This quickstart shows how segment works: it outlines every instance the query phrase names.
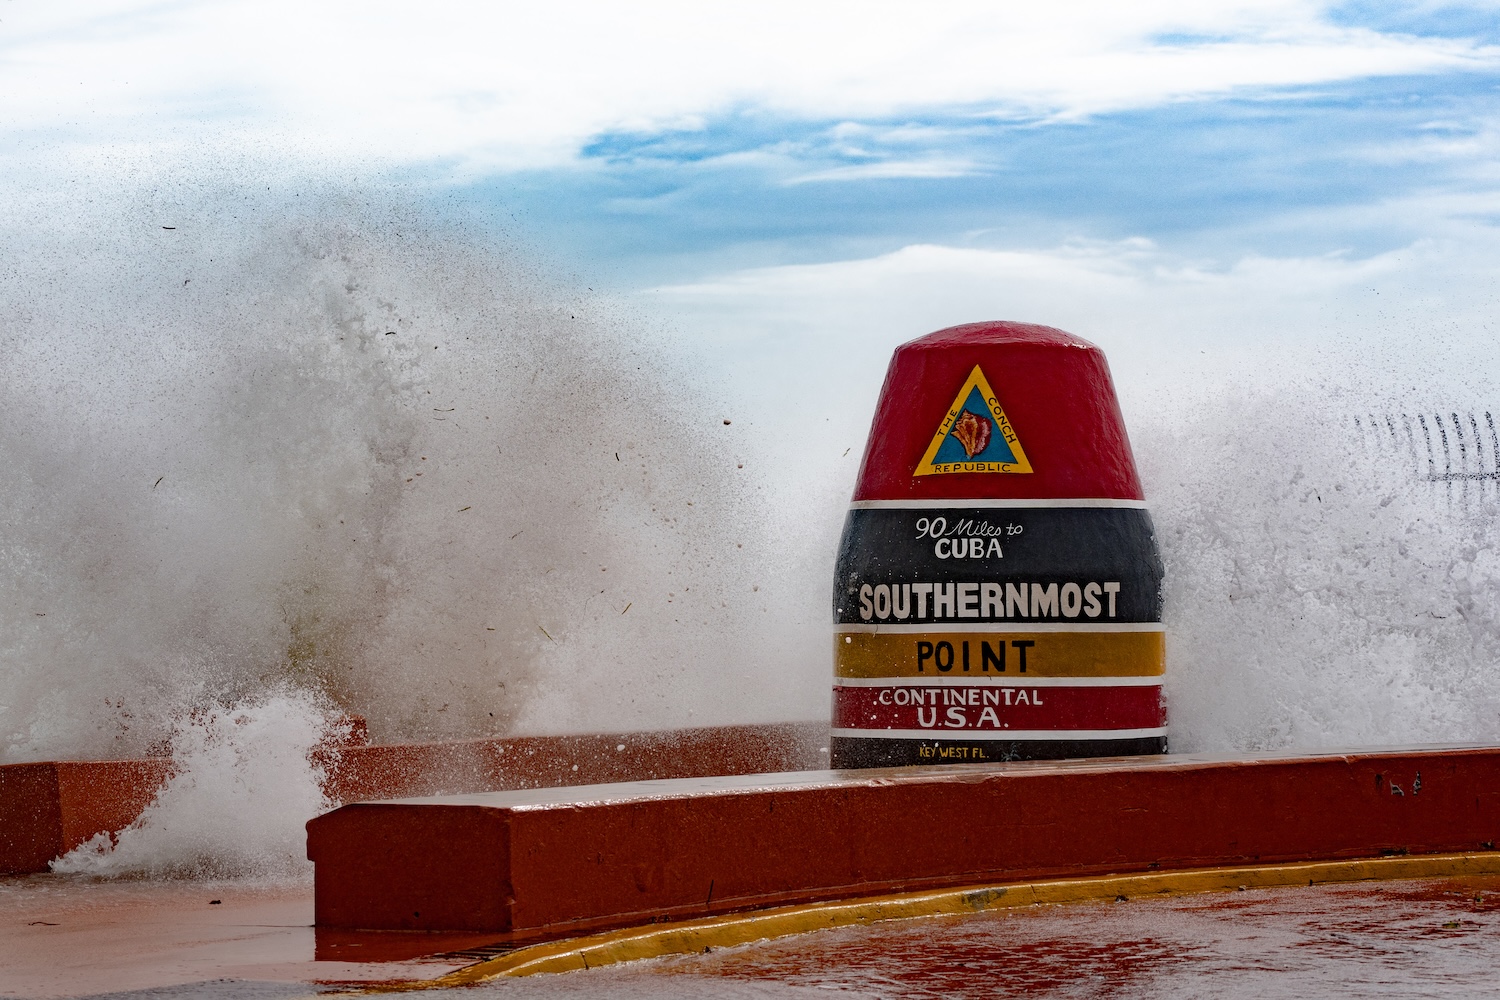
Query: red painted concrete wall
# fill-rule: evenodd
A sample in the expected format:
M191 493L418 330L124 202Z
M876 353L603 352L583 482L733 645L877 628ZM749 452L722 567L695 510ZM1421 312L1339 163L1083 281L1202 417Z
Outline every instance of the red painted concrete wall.
M95 762L45 762L0 766L0 875L46 871L48 862L103 832L117 832L130 824L153 798L170 773L170 760L158 759Z
M819 724L696 728L664 732L490 739L428 744L324 747L314 753L329 775L324 789L336 803L368 799L721 774L737 774L814 768L826 765L827 728ZM172 764L168 757L139 760L30 763L0 766L0 875L45 872L49 862L103 832L118 833L146 809L169 776Z
M1500 838L1500 747L1253 759L1143 758L814 773L593 788L569 798L565 792L514 793L348 806L309 822L308 856L316 863L316 924L327 929L489 931L521 941L772 905L959 885L1182 868L1488 849Z

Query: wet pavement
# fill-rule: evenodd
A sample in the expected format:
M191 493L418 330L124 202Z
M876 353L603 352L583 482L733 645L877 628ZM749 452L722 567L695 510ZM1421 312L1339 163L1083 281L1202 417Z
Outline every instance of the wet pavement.
M1171 898L1038 907L957 918L937 918L834 931L705 956L659 962L654 974L777 985L766 995L797 996L803 989L834 990L853 997L1330 997L1500 996L1500 879L1486 878L1247 891Z
M464 962L382 964L313 962L313 900L311 884L274 885L199 881L106 881L70 876L35 875L0 879L0 997L50 998L162 989L188 983L215 982L196 993L147 993L142 995L289 996L277 983L289 984L291 993L306 995L308 982L382 980L439 976Z
M721 950L581 972L499 981L437 993L531 997L706 998L895 997L1500 997L1500 875L1463 878L1277 889L1035 907L960 917L937 917L839 929ZM438 976L456 963L329 963L312 961L311 894L307 887L253 888L197 883L86 883L37 877L0 881L0 995L15 997L109 996L286 998L330 991L335 983Z

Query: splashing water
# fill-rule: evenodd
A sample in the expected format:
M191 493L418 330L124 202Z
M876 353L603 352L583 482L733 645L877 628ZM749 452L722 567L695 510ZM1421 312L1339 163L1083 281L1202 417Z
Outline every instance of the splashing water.
M1174 750L1244 750L1500 740L1500 502L1495 489L1429 482L1405 453L1373 446L1348 414L1349 401L1315 384L1216 396L1164 414L1138 431L1141 463L1167 569L1168 691Z
M632 336L633 322L602 301L548 279L501 241L390 203L376 207L303 196L243 205L229 218L218 201L134 204L88 231L27 245L0 289L0 343L10 366L0 388L0 520L9 525L0 547L0 761L140 755L182 715L296 687L367 719L377 741L509 732L649 728L797 715L797 644L751 634L775 603L745 450L717 400Z
M145 812L118 836L102 833L52 863L52 871L73 875L152 877L298 879L311 875L311 864L305 858L305 821L332 805L320 790L324 774L314 751L339 730L326 709L305 693L292 692L249 699L235 707L200 711L178 723L170 740L175 773Z

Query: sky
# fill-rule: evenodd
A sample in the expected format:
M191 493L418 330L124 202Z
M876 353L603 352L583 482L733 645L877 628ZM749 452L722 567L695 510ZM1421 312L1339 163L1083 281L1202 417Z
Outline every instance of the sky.
M584 260L613 264L620 283L694 279L728 269L871 257L916 243L984 248L1143 237L1206 257L1381 252L1442 231L1442 222L1485 220L1494 208L1495 87L1500 66L1500 10L1493 5L1266 3L1070 3L1039 11L1003 4L720 4L711 15L695 4L372 4L39 2L0 0L0 95L6 160L58 157L75 164L217 157L281 159L315 171L381 174L501 201ZM1411 203L1445 198L1441 221Z
M1500 6L1493 3L1147 2L1132 4L862 3L344 3L0 0L0 170L14 190L43 191L105 175L313 178L398 186L434 203L465 206L516 230L591 289L633 304L682 352L701 359L786 446L819 413L831 428L819 447L840 450L858 437L891 346L939 326L983 318L1014 318L1064 326L1106 346L1130 393L1205 343L1220 356L1276 354L1337 338L1400 340L1412 322L1442 331L1441 343L1487 344L1500 219Z

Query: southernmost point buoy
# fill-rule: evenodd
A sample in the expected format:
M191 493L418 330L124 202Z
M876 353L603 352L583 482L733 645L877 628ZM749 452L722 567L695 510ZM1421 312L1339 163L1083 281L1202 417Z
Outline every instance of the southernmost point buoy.
M834 593L835 639L831 758L835 768L1161 753L1167 748L1163 692L1164 653L1160 556L1105 358L1097 346L1058 329L992 321L949 328L904 344L894 353L880 397L840 546Z

